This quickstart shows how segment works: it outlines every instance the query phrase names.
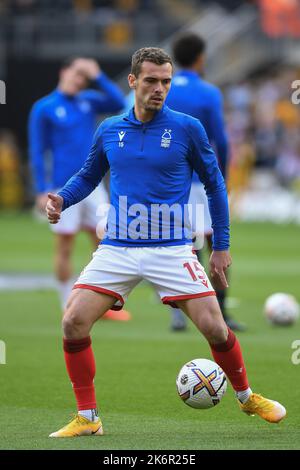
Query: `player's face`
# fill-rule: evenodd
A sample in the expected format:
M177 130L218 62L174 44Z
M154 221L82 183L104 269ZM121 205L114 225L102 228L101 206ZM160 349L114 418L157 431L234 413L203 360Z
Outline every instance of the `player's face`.
M140 74L136 78L133 74L129 76L129 81L130 87L135 89L135 101L138 106L143 108L146 111L157 111L161 109L171 86L172 72L172 65L169 63L158 65L148 61L142 63Z
M88 79L85 71L81 66L79 61L75 60L70 66L62 70L61 75L61 79L64 85L64 89L66 90L68 94L72 95L76 94L86 87L88 83Z

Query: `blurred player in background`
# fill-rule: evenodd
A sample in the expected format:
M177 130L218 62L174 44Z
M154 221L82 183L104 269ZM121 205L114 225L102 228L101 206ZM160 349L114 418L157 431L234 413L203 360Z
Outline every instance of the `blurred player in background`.
M40 211L44 211L46 205L48 191L58 190L82 167L91 144L96 125L96 119L98 114L118 112L124 107L124 97L121 91L104 73L95 60L79 57L66 60L60 69L58 86L53 92L37 101L32 108L29 121L29 136L31 164L36 191L36 206ZM59 223L52 229L55 235L55 274L57 278L62 308L64 308L73 285L71 259L75 236L81 229L88 232L95 247L100 243L97 234L105 229L106 217L97 216L97 209L100 203L109 203L109 197L103 182L88 197L79 204L67 210L63 215ZM123 311L118 312L108 311L105 318L125 320L130 318L128 312ZM91 80L98 89L86 89Z
M205 129L210 142L217 154L220 169L225 180L226 180L228 161L228 144L223 113L223 100L220 90L215 86L205 81L201 78L204 68L206 43L200 36L192 33L186 33L177 38L173 44L173 56L180 69L173 77L172 84L166 103L171 109L188 114L200 120ZM198 174L194 173L189 202L193 206L202 203L204 211L204 228L200 217L191 217L193 231L195 240L194 245L197 256L200 262L202 238L203 231L210 251L212 251L212 223L209 211L207 199L203 184L199 180ZM225 321L231 329L239 331L244 330L245 326L232 319L227 313L225 304L226 296L226 289L219 287L216 291L218 301ZM186 318L179 309L172 309L172 330L182 330L186 328Z
M240 409L249 415L256 414L268 422L277 423L285 417L286 411L282 405L251 392L239 341L225 323L212 286L192 249L192 232L186 230L185 208L189 197L193 169L205 185L214 229L210 267L212 274L224 288L228 287L225 272L231 262L229 250L229 213L226 187L216 157L201 123L191 116L171 110L164 103L171 84L172 72L172 59L160 48L142 48L133 55L131 72L128 77L129 87L135 91L135 106L127 113L106 119L97 129L89 155L83 167L64 187L58 194L50 193L46 208L50 223L55 224L60 220L62 211L78 203L92 192L109 170L111 174L111 203L106 233L102 243L75 284L63 317L63 341L65 362L77 403L78 414L67 425L49 435L55 438L102 435L103 429L97 410L94 380L95 374L95 363L90 334L93 324L110 308L121 308L134 286L144 279L152 283L165 304L176 305L184 311L207 340L214 358L223 370L233 386ZM166 220L155 211L158 206L174 211L174 205L181 210Z

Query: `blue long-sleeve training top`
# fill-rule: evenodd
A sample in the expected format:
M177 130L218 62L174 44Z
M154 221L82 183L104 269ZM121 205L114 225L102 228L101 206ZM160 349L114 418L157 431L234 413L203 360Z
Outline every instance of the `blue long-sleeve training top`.
M96 126L97 115L103 113L114 113L124 109L125 99L121 90L101 71L95 82L101 91L89 89L80 92L74 96L66 95L58 89L37 101L32 108L29 119L29 147L30 159L36 191L40 193L53 189L61 188L69 179L73 175L81 168L85 161L91 145ZM46 164L50 161L51 165L50 170Z
M165 102L171 109L188 114L200 120L206 131L209 141L213 146L216 152L221 172L226 180L226 174L228 159L228 141L225 126L223 112L223 99L220 90L215 86L203 80L195 71L187 70L181 70L174 75L169 93ZM193 180L198 179L195 174Z
M220 171L215 154L208 140L205 130L199 121L187 115L170 110L166 105L150 121L144 124L136 119L133 108L128 113L106 119L97 129L90 153L82 169L74 175L59 193L64 199L63 210L87 197L99 183L110 168L110 176L111 206L108 217L107 230L103 244L138 247L143 246L179 245L190 243L191 239L183 229L185 212L184 207L188 202L193 170L203 182L207 193L212 220L213 233L213 249L218 250L226 250L229 246L229 215L227 195L224 179ZM170 216L170 233L168 233L168 220L157 215L158 206L162 208L163 204L165 209L176 206L179 211Z

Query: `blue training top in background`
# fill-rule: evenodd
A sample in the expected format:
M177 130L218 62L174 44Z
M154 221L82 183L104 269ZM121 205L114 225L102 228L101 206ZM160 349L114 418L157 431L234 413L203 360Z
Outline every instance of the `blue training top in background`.
M209 141L216 151L221 171L226 180L226 174L228 154L228 143L223 114L223 101L221 92L217 87L205 81L199 76L197 72L188 70L183 70L178 72L174 75L169 93L165 102L171 109L188 114L200 120L206 131ZM194 175L193 180L198 180L197 175Z
M124 108L125 100L122 91L102 72L94 82L102 91L89 89L81 91L75 96L67 95L57 89L48 95L42 98L35 103L31 111L29 121L29 136L30 158L36 191L40 193L53 189L62 187L83 165L89 152L96 125L97 114L118 112ZM50 153L51 170L46 167L47 154Z

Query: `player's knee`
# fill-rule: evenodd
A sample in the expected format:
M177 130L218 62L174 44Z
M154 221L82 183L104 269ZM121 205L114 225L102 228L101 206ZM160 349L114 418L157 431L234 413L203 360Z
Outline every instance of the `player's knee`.
M75 334L77 334L81 332L85 327L85 323L83 320L81 315L75 310L69 310L67 309L62 321L62 326L65 338L66 337L71 337Z
M213 326L215 327L210 331L210 335L208 339L210 343L217 344L221 344L226 342L228 337L228 329L224 321L223 321Z
M202 318L200 326L201 331L209 342L217 344L222 344L220 343L226 342L228 334L228 330L226 325L221 315L216 318L209 313L211 312L207 312Z

